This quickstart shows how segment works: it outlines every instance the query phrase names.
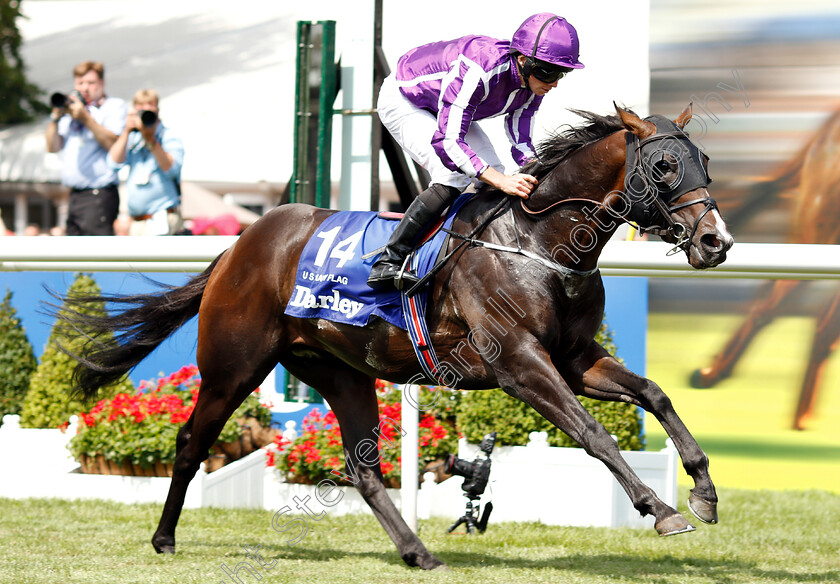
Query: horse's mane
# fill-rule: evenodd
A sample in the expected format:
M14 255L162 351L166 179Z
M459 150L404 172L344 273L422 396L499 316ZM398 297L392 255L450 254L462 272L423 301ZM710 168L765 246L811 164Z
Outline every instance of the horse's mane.
M538 144L536 148L537 160L529 163L521 168L520 172L531 174L540 180L558 164L564 159L587 144L597 141L625 127L617 115L604 116L588 111L570 109L571 112L585 119L586 123L579 126L563 125L560 129Z

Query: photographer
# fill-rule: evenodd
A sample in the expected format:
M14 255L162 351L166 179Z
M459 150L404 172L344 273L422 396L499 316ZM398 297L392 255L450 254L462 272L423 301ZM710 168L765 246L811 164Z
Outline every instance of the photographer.
M126 185L129 213L133 220L129 229L129 235L172 235L182 230L182 219L180 209L180 174L185 150L181 140L159 120L159 97L156 91L144 88L134 95L133 110L129 113L124 130L110 149L109 158L113 168L119 168L127 164L130 168Z
M104 67L100 62L84 61L74 68L74 90L68 97L57 93L52 97L53 107L46 133L46 148L49 153L62 152L62 183L70 188L66 235L113 235L113 223L117 216L119 208L118 178L116 172L106 161L108 151L122 131L125 123L126 107L124 100L105 96Z

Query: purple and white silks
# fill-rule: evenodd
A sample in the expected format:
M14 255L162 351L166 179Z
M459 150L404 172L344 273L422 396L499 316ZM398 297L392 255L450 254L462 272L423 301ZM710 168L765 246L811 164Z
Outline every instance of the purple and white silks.
M535 155L531 139L535 113L543 100L521 84L514 59L509 52L509 42L484 36L466 36L454 40L431 43L413 49L400 58L396 72L396 81L402 95L416 107L437 116L437 128L432 139L432 147L445 166L452 171L459 171L468 177L477 177L491 164L479 153L474 150L465 138L473 121L505 115L504 126L510 143L513 160L520 166Z

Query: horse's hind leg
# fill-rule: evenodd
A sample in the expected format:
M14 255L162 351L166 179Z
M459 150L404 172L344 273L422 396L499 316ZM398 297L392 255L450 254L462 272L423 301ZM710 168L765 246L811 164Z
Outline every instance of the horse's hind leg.
M814 409L821 376L827 362L828 358L835 349L840 338L840 291L838 291L833 298L824 314L818 320L812 346L807 370L801 388L796 410L793 421L793 428L797 430L803 430L807 419L813 416Z
M348 475L388 535L397 547L398 552L406 564L424 569L434 569L445 565L427 550L421 540L409 528L385 490L379 462L380 458L378 446L380 424L374 379L351 368L333 357L325 356L285 358L280 361L292 374L317 390L329 403L339 423L345 454ZM413 477L403 477L403 480L417 480Z
M197 358L199 370L202 378L196 405L189 420L179 432L172 480L158 527L152 539L152 544L158 552L174 553L175 547L175 531L189 484L221 432L227 420L248 395L257 388L277 362L276 336L265 333L272 330L275 316L268 302L258 302L254 288L242 287L250 292L251 299L234 298L226 303L218 302L206 291L200 315Z
M158 553L175 553L175 530L184 502L188 486L198 470L201 462L208 457L211 446L215 443L225 424L234 411L265 377L268 372L263 370L256 374L244 375L238 378L234 374L220 378L213 375L203 376L195 409L187 422L178 433L176 448L176 455L170 487L158 527L153 536L152 543Z
M710 366L694 371L690 380L692 387L700 389L709 388L730 376L739 359L757 333L761 330L775 318L777 310L782 301L795 291L804 282L800 280L776 280L767 295L756 302L751 308L747 317L722 350L714 358Z
M709 473L708 458L677 414L669 398L656 383L632 372L620 363L598 344L593 341L579 361L574 364L574 373L568 375L567 380L576 375L580 386L575 385L575 390L583 395L601 400L630 402L640 406L654 415L674 442L687 473L694 481L695 485L690 494L689 507L698 518L707 523L718 523L717 494Z

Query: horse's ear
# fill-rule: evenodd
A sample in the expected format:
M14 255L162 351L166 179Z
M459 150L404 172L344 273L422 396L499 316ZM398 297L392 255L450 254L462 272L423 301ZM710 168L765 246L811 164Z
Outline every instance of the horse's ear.
M656 130L654 125L641 119L634 113L619 106L614 102L615 109L622 122L627 129L641 138L645 138L654 134Z
M689 103L679 116L674 120L675 123L682 131L692 118L692 102Z

